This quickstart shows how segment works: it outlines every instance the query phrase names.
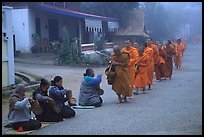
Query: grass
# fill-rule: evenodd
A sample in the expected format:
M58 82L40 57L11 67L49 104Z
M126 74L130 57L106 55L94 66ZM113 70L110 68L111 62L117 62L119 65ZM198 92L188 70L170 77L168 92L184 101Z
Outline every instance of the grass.
M2 90L2 103L7 102L8 102L8 100L11 94L12 94L11 89L13 91L15 87L14 85L16 85L23 82L23 80L17 77L15 79L15 84L7 87L3 87ZM36 81L40 81L41 77L40 77L36 75L32 75L32 76ZM34 89L28 88L30 89L27 89L28 92L26 93L28 93ZM28 86L28 84L23 84L26 86ZM29 74L25 73L28 75L31 75Z
M3 91L2 94L2 99L8 99L9 97L12 93L8 91Z
M15 83L16 85L22 82L23 81L19 78L15 78Z

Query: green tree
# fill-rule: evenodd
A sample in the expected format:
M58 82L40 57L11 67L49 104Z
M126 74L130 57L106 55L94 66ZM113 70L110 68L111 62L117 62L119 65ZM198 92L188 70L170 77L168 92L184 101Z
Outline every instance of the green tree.
M145 2L141 4L141 8L144 10L145 16L145 25L148 31L148 34L151 36L154 41L159 40L161 41L166 40L172 38L175 31L175 29L173 29L171 19L168 13L164 8L159 2Z

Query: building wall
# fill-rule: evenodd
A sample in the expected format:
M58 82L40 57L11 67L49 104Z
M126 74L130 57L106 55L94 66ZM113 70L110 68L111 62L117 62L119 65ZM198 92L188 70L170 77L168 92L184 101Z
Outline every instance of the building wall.
M13 15L12 15L14 31L16 40L16 50L18 50L24 53L26 52L30 52L30 47L29 49L30 45L29 40L30 40L29 35L29 24L28 19L29 21L28 16L29 12L28 9L13 9Z
M8 86L15 83L14 66L14 55L13 38L12 21L12 9L11 7L3 6L2 9L2 87Z
M80 31L76 28L79 26L78 20L79 21L77 18L61 15L47 12L43 13L39 12L41 11L34 10L33 13L34 18L37 17L41 18L40 19L41 25L41 37L44 38L48 38L49 40L49 29L52 29L48 27L48 21L49 19L53 19L58 20L58 26L59 38L62 38L62 30L65 25L67 26L67 29L69 33L69 37L72 38L73 38L77 36L78 38L78 31ZM35 31L35 24L34 26L34 33Z
M9 75L8 74L8 61L2 61L2 87L4 87L8 85L9 85L8 80ZM5 43L4 38L2 34L2 59L3 57L6 58L8 54L8 48L7 50L6 41Z
M35 16L34 12L30 9L28 9L28 38L29 36L28 45L29 50L27 51L31 52L31 48L33 47L34 43L32 36L32 34L34 34L36 30L35 29Z
M8 66L8 62L6 61L4 62L2 62L2 87L8 86L9 84L9 79L8 74L9 76L8 69L9 69Z

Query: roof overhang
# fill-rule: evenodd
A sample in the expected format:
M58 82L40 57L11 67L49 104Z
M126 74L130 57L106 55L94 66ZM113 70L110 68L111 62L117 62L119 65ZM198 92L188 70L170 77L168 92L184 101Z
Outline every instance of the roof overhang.
M118 19L114 18L107 17L101 16L90 14L79 12L67 9L61 8L56 7L44 4L38 4L40 5L35 5L34 8L40 10L50 12L59 14L66 15L74 17L87 19L96 20L105 21L118 22Z

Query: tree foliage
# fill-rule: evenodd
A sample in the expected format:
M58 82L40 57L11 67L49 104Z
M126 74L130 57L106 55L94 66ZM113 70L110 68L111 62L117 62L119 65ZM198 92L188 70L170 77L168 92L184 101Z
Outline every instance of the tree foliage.
M159 2L145 2L141 4L145 14L145 25L148 31L148 33L152 38L154 41L159 40L161 41L166 40L173 37L173 35L175 31L176 30L171 28L173 28L171 22L172 24L171 19L168 13L164 8Z

